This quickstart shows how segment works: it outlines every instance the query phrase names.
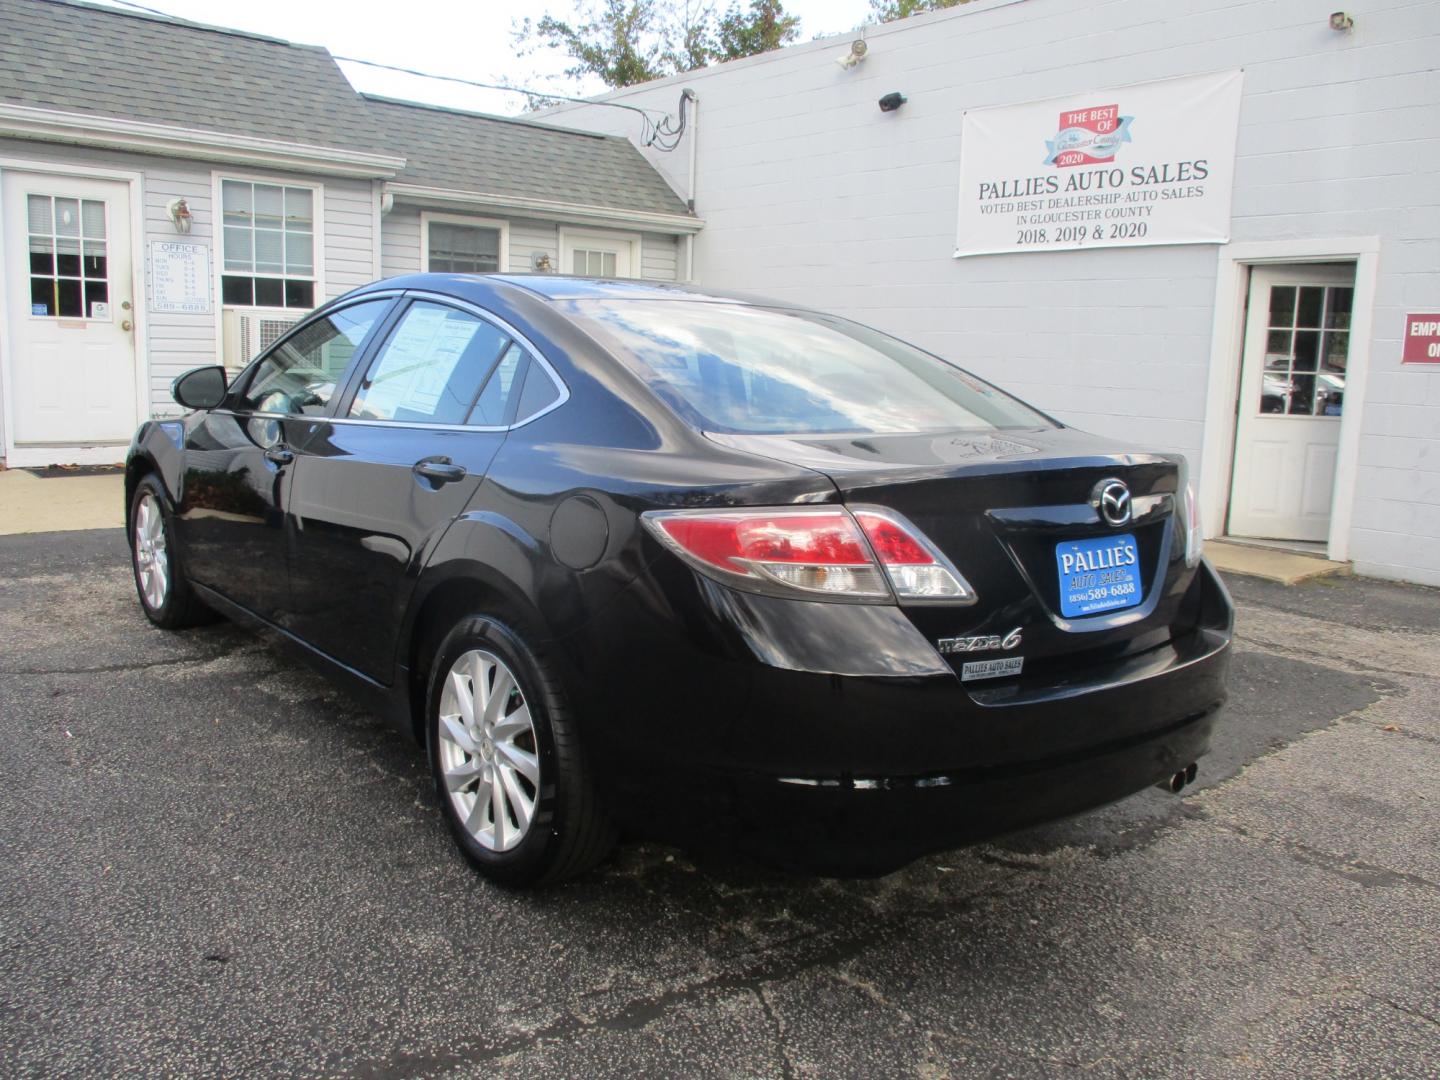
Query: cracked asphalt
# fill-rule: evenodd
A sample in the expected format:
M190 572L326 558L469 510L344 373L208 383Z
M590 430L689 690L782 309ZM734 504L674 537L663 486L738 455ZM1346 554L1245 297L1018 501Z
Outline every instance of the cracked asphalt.
M121 533L109 531L0 537L0 1075L960 1077L1107 1076L1180 1077L1440 1077L1440 593L1337 578L1289 589L1234 579L1240 621L1230 709L1197 784L1181 799L1153 790L1084 817L928 859L878 881L801 879L634 842L593 876L540 894L510 894L486 885L451 851L418 751L314 676L227 624L176 635L150 628L135 602Z

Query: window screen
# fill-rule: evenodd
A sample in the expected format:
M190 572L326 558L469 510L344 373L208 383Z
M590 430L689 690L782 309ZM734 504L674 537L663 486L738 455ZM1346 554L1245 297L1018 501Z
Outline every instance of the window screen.
M499 264L500 229L445 222L432 221L428 225L428 271L433 272L466 273L482 273L497 271Z
M466 312L430 302L412 303L375 358L351 406L350 415L357 418L428 423L464 424L482 383L508 339L499 329Z

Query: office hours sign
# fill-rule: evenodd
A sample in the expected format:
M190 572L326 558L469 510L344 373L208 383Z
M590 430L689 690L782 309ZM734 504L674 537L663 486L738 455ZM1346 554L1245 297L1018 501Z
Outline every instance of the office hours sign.
M954 256L1126 246L1228 242L1231 196L1243 72L1233 71L1089 92L1027 104L970 110L963 114L957 247Z

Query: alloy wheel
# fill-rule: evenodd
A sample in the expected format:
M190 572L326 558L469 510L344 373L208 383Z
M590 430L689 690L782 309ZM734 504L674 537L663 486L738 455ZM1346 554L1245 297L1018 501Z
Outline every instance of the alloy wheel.
M528 701L512 671L493 653L473 649L460 655L450 667L439 702L439 763L452 806L467 832L482 846L496 852L510 851L526 837L533 820L539 793L540 769L536 738Z
M134 524L134 557L143 597L149 609L158 611L164 604L170 588L170 567L162 511L157 498L148 492L141 497L136 508Z

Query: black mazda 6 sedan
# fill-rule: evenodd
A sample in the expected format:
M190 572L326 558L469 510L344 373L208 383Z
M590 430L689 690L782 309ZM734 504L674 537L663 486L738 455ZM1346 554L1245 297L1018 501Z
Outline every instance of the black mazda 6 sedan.
M922 854L1095 807L1159 782L1177 790L1193 777L1223 701L1233 607L1207 562L1183 458L1120 447L1064 426L950 363L847 319L760 300L647 283L504 275L419 275L377 282L327 304L288 332L228 383L222 367L199 368L175 380L174 397L190 414L142 425L128 454L127 520L139 599L154 624L177 629L218 613L275 636L393 719L425 747L446 823L465 856L496 882L555 881L593 867L621 834L725 844L777 864L823 873L882 874Z

